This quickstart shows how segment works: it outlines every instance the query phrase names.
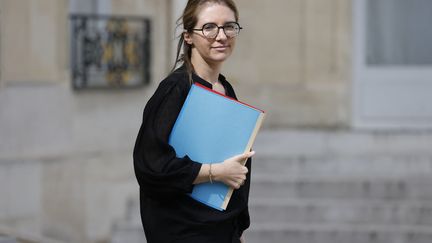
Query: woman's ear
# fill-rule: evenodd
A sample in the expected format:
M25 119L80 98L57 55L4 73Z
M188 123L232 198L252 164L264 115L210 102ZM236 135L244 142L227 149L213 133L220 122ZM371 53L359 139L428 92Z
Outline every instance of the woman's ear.
M190 33L186 31L182 33L184 34L183 35L184 39L187 44L192 45L193 41L192 43L192 37Z

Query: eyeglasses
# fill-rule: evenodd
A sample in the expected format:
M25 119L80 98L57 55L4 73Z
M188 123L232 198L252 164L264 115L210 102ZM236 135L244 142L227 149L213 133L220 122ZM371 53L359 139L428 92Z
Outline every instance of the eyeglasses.
M217 24L213 23L207 23L203 25L201 29L193 29L191 30L198 31L202 31L203 35L207 38L211 39L216 38L219 33L219 30L222 29L227 37L230 38L236 37L239 33L242 28L237 22L230 22L226 23L222 26L218 26Z

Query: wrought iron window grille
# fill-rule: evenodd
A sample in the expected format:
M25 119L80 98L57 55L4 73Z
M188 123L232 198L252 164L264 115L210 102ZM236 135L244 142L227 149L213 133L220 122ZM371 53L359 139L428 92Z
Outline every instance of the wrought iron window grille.
M142 17L98 15L84 14L74 14L70 16L71 26L71 59L72 85L74 89L107 88L129 88L143 86L150 82L151 74L150 70L151 66L151 23L150 19Z

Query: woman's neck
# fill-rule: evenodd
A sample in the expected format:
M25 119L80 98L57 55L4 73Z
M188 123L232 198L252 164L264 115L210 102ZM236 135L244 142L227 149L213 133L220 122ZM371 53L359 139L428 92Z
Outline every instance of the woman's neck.
M209 64L202 61L198 62L193 62L193 59L192 61L194 68L196 74L200 77L213 85L218 81L219 76L222 64L209 65Z

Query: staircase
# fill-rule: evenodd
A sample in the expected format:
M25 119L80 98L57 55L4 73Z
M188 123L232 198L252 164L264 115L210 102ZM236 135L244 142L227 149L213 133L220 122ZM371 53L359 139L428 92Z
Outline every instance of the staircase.
M16 239L13 237L11 237L3 235L0 234L0 243L18 243Z
M143 230L141 222L140 213L140 207L139 202L138 197L130 198L127 202L126 209L125 218L117 221L113 226L111 232L111 236L110 243L146 243L146 241Z
M257 151L252 167L252 181L249 205L252 223L250 229L245 233L246 243L400 243L432 243L432 133L369 133L310 131L272 131L260 134L254 146Z
M0 227L0 243L64 243L63 241L59 241L55 240L45 237L39 235L27 234L20 233L13 230Z
M432 132L363 132L341 131L304 131L269 130L260 132L254 146L257 153L253 160L252 169L252 181L249 204L251 219L251 226L245 233L246 243L432 243ZM122 242L134 243L145 242L139 217L139 205L137 199L130 201L124 221L117 222L113 229L111 243Z

